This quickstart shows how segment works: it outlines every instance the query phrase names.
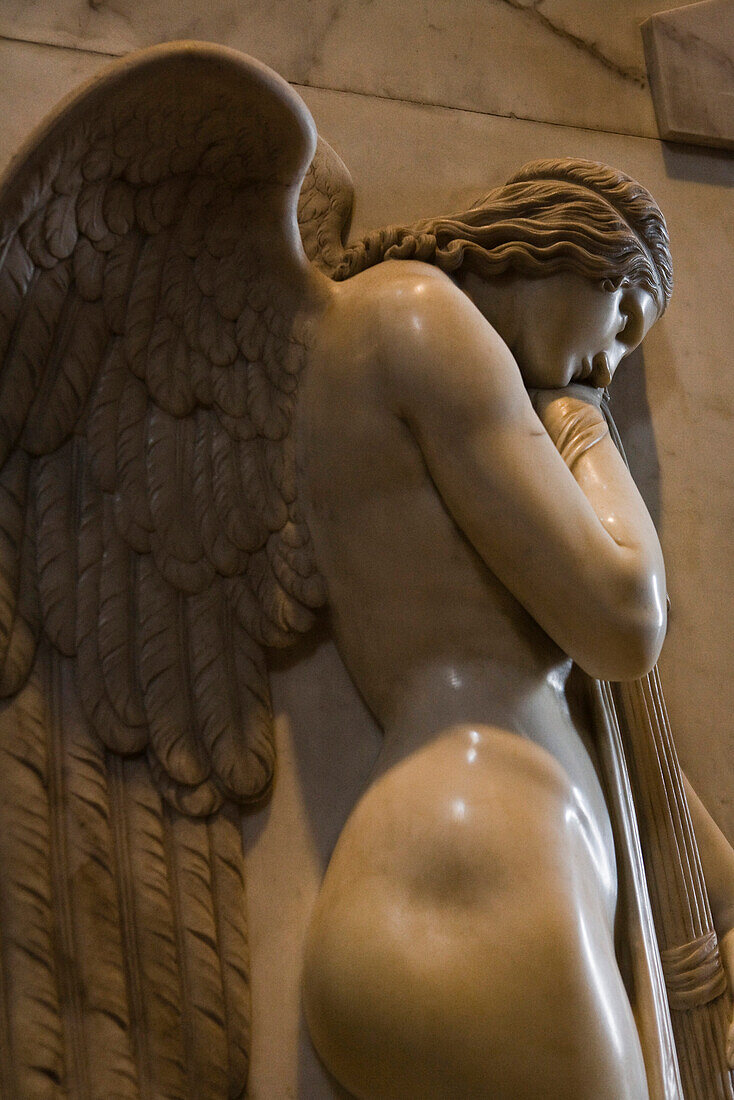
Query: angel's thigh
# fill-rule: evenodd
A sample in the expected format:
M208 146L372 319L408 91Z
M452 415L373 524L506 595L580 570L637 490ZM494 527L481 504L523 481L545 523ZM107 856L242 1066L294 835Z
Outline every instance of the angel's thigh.
M328 1066L357 1097L403 1099L409 1097L574 1100L642 1100L647 1096L639 1041L615 958L611 923L600 876L577 822L571 788L551 758L529 742L504 734L487 738L486 770L476 775L476 785L459 775L453 797L440 806L418 805L415 792L429 793L452 775L450 738L420 753L386 775L367 794L348 823L332 859L311 930L305 974L305 1004L314 1042Z

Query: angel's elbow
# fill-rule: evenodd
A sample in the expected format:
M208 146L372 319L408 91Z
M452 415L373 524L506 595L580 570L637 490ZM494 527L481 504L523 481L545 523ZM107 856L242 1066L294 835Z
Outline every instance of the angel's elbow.
M638 589L626 600L618 600L606 623L599 623L597 634L599 642L585 668L595 678L613 681L628 681L638 679L650 671L658 659L666 633L667 622L665 587L655 575L648 577L643 594Z

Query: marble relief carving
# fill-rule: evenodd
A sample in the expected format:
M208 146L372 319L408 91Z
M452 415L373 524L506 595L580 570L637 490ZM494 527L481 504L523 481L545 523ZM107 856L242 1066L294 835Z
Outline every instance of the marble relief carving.
M380 230L344 248L352 197L348 170L317 136L305 104L272 70L229 50L190 43L156 48L118 63L64 105L31 139L4 179L0 196L0 459L0 753L0 996L0 1091L12 1097L225 1097L245 1094L250 1024L244 869L236 806L266 798L275 767L266 653L306 632L327 603L343 660L385 734L373 779L338 840L313 917L304 964L304 1003L314 1043L329 1070L356 1097L673 1097L652 1087L644 1044L614 948L618 863L595 748L572 700L572 662L599 681L637 681L655 664L665 633L665 575L656 532L609 431L601 400L617 369L666 307L673 284L665 223L649 192L619 172L584 160L534 161L463 214ZM734 857L690 792L724 965L731 971ZM724 996L718 954L708 980L714 997Z

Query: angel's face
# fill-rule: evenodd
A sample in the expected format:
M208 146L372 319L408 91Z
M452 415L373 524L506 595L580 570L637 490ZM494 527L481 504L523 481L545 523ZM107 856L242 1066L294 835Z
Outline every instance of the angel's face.
M537 388L556 388L580 381L600 387L608 386L620 362L640 344L659 314L657 304L650 292L639 287L623 286L616 289L606 289L579 275L572 273L561 273L547 278L518 280L516 301L517 319L514 353L526 385Z
M492 323L512 350L527 388L561 388L578 381L600 387L608 386L621 360L638 346L658 316L658 306L653 296L643 288L630 286L608 289L576 273L564 272L544 278L513 277L496 295L491 284L487 284L485 298L480 294L474 300Z

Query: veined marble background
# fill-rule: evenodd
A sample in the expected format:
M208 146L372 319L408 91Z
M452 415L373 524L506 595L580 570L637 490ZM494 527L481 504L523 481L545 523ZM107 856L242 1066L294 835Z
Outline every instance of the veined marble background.
M734 528L734 314L730 268L734 260L734 154L660 143L645 76L639 22L671 3L639 0L314 0L306 4L237 0L0 0L0 165L4 165L30 129L61 96L101 68L108 55L171 38L196 37L221 42L256 55L298 85L324 137L334 145L353 173L357 195L354 234L383 223L461 209L530 158L567 155L606 160L641 180L655 195L669 220L677 285L669 311L614 382L615 409L635 475L662 537L672 609L669 633L659 666L682 763L715 817L734 841L734 650L730 642L734 594L732 535ZM309 910L331 847L369 772L380 739L327 638L306 639L301 652L279 658L274 674L280 756L278 781L269 807L246 820L255 1021L251 1094L252 1100L320 1100L341 1095L314 1059L299 1019L298 960Z

